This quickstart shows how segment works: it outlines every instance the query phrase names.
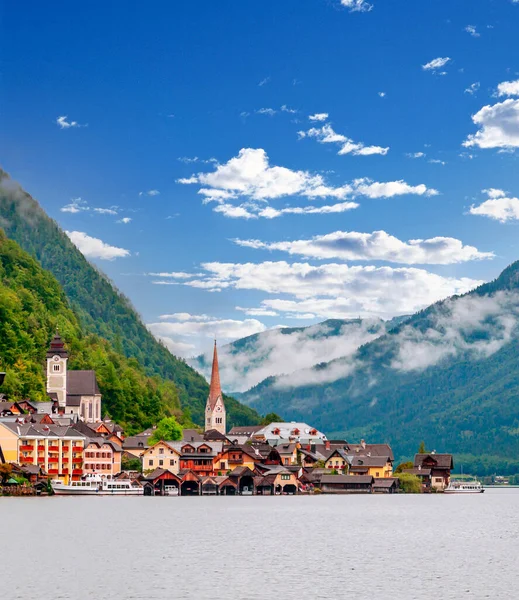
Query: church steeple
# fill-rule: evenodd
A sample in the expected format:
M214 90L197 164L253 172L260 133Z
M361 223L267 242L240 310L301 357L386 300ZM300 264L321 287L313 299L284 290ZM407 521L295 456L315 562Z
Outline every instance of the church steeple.
M226 434L226 413L222 394L219 370L219 366L216 339L215 341L213 355L213 359L209 394L207 399L206 408L205 430L215 429L221 433Z
M64 409L66 407L67 387L67 364L69 355L62 339L57 330L46 353L47 363L47 394L56 394L59 406Z

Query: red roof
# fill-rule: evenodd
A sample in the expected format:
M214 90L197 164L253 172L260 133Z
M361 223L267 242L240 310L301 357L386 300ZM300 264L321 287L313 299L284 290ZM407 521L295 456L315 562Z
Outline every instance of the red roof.
M208 400L212 411L213 410L219 397L221 399L222 394L219 371L218 359L216 342L215 340L212 370L210 388Z

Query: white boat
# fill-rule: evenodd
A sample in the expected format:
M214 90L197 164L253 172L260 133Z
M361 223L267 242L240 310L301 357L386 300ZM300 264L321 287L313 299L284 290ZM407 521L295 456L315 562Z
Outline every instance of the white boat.
M129 495L143 495L143 487L126 479L113 479L93 474L84 476L81 480L75 481L71 481L68 485L60 480L54 480L50 482L53 490L56 495L108 495L112 496Z
M479 481L473 480L475 481L451 481L447 487L444 491L444 493L456 494L469 493L482 493L485 491L482 485Z

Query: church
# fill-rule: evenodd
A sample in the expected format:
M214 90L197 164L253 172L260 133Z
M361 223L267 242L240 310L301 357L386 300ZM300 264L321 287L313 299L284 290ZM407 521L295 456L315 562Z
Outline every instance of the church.
M97 383L95 371L91 370L68 370L67 364L69 356L62 339L57 332L51 342L46 355L47 363L47 393L50 398L57 403L57 412L90 423L101 421L101 403L102 397Z
M220 381L219 368L216 342L215 340L212 368L210 387L209 393L206 405L205 416L205 431L215 430L224 435L226 434L226 411L223 398Z

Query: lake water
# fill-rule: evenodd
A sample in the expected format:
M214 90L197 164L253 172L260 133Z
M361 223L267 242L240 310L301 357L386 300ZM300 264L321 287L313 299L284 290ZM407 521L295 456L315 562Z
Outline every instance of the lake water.
M86 599L298 599L374 599L489 598L510 599L519 597L519 490L493 490L477 495L263 497L119 498L0 498L0 554L2 562L0 598L9 600Z

